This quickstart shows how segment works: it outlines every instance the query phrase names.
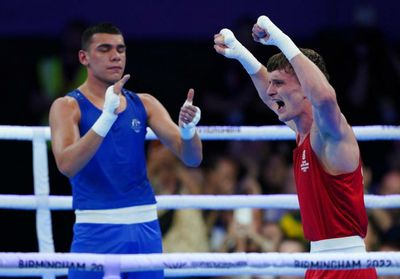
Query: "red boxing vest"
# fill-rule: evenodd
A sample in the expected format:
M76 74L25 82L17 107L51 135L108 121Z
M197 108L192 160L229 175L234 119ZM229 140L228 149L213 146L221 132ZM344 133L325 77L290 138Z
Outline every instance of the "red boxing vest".
M304 234L307 239L311 241L317 241L326 239L358 235L364 238L366 234L368 221L364 201L363 181L361 163L361 159L359 166L354 172L340 175L331 175L325 172L311 146L309 134L300 146L294 149L293 153L294 173L299 202Z

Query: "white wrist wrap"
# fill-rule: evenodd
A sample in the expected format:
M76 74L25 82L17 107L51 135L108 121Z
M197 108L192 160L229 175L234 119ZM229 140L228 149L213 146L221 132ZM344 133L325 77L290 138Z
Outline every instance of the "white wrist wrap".
M196 110L196 114L192 121L186 124L185 122L181 128L180 126L180 132L182 139L187 140L191 139L194 137L196 130L196 126L197 124L200 120L201 116L201 112L200 108L196 107L197 111Z
M109 86L106 91L105 95L105 99L102 113L92 127L93 130L99 135L103 137L107 134L113 124L116 120L118 116L118 115L113 112L119 107L120 103L120 99L118 95L114 93L114 86Z
M193 138L195 134L196 130L196 129L195 125L194 127L180 127L180 130L181 138L185 140L189 140Z
M105 137L108 132L116 120L118 116L118 115L104 111L97 120L92 127L92 128L96 133L102 137Z
M264 16L260 16L257 21L257 24L269 34L270 36L268 40L260 39L260 43L267 45L274 45L278 47L286 57L289 61L301 52L291 39L278 28L268 17Z
M233 58L238 60L250 75L257 73L261 67L261 63L253 56L251 52L240 43L235 37L232 31L225 28L220 31L220 34L224 36L224 44L229 47L225 51L225 56L229 58Z

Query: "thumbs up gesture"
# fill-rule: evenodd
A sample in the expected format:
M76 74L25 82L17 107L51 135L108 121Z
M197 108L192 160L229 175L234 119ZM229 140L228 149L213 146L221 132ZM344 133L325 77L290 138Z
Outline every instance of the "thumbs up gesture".
M200 120L201 116L201 111L199 107L193 105L194 91L193 89L189 89L186 100L181 108L179 116L179 126L181 129L181 135L183 139L191 139L194 135L195 131L195 127Z

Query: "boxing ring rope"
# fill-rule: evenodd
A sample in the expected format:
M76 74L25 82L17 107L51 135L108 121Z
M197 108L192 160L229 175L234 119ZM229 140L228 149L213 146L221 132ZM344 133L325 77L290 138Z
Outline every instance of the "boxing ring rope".
M225 210L240 208L284 209L299 209L298 200L296 194L274 194L270 195L166 195L156 196L157 204L157 209L202 209ZM72 196L52 196L50 195L46 197L46 203L43 196L29 195L0 195L0 209L11 209L32 210L39 209L62 210L72 210ZM366 208L382 208L387 209L400 207L400 194L383 196L379 195L364 195Z
M282 125L272 125L270 126L199 126L198 130L202 140L291 140L295 139L295 134L289 127ZM382 140L400 140L400 126L386 125L376 125L372 126L354 126L353 129L359 141ZM50 140L50 131L49 127L35 126L16 126L4 125L0 127L0 139L13 140L33 140L35 134L40 133L46 140ZM152 140L156 139L155 135L149 128L145 139Z
M49 196L50 188L49 184L47 154L47 142L50 138L50 127L12 126L0 126L0 139L7 140L32 140L33 152L34 195L0 195L0 208L23 209L36 209L36 225L39 248L38 258L44 255L56 257L61 254L54 253L54 243L52 233L51 214L50 210L62 209L66 210L71 209L71 197L59 196ZM220 196L216 198L226 199L223 205L209 202L216 197L197 196L193 197L185 196L179 197L179 203L173 196L157 197L159 208L179 208L175 205L180 205L180 208L197 208L230 209L239 207L266 208L287 208L298 209L297 198L293 195L277 195L272 197L260 196L242 196L236 197ZM199 126L198 129L202 140L295 140L295 133L285 126ZM400 126L354 126L354 131L358 140L362 141L375 140L400 140ZM388 208L399 207L400 200L399 195L385 196L370 196L365 197L367 207L374 207ZM43 271L37 273L48 279L54 278L58 273ZM0 267L5 267L5 258L14 254L6 253L0 253ZM149 128L146 139L151 140L157 138ZM254 270L247 270L247 272L257 272ZM395 270L396 274L400 274L399 270ZM399 268L397 260L395 267ZM32 256L37 254L27 253ZM282 199L288 202L283 203ZM287 207L282 207L284 203ZM306 256L311 254L303 254ZM1 272L5 271L1 268Z
M339 269L344 270L366 268L378 268L380 274L396 274L400 267L400 252L380 252L358 253L324 253L320 254L300 253L274 253L175 253L124 255L111 255L76 253L0 253L0 265L1 269L16 268L23 269L36 268L42 268L65 271L67 268L82 271L98 271L106 273L104 278L118 278L120 272L168 269L173 271L169 274L180 275L188 275L188 271L197 275L205 274L203 270L208 270L207 275L237 275L237 272L243 273L256 269L259 274L279 274L276 270L288 269L291 274L301 274L306 269ZM184 272L172 272L179 270Z

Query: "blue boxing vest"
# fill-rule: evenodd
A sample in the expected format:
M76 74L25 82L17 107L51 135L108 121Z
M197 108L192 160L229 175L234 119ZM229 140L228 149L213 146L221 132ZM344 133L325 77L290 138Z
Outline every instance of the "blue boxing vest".
M156 203L154 193L147 176L145 150L145 138L147 130L147 114L140 98L133 92L123 89L123 93L127 101L126 109L120 114L92 159L70 180L72 186L73 208L81 210L90 209L111 209ZM103 111L96 108L78 89L66 94L76 99L80 107L81 115L79 126L81 137L88 132Z

